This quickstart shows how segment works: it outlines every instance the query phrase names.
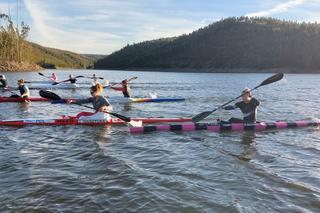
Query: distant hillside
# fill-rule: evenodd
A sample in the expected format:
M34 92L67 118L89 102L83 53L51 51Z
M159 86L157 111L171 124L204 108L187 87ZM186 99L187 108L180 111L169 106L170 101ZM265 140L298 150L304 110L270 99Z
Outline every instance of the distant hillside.
M105 57L107 56L105 55L91 54L81 54L84 56L91 59L91 60L96 61Z
M241 17L239 18L231 18L225 19L198 30L190 34L172 38L147 41L132 45L128 45L120 50L104 58L97 61L94 65L94 69L175 69L179 70L198 69L209 71L225 69L267 69L278 68L320 70L320 24L312 24L283 21L271 18L255 18Z
M93 54L89 57L71 52L50 48L43 47L37 44L31 43L26 40L30 31L30 27L23 22L18 26L13 23L11 16L0 12L0 39L1 43L0 54L0 70L4 71L35 70L43 69L40 67L49 68L85 68L92 67L94 59L93 58ZM40 65L41 67L37 66L36 64Z
M31 63L35 63L47 68L87 68L92 66L94 60L91 58L84 55L79 54L68 51L61 50L52 48L44 47L34 43L27 42L23 51L23 60Z

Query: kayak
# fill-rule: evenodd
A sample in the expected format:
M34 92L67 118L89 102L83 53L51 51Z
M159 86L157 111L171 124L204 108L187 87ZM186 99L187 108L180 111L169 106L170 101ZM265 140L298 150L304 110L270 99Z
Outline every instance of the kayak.
M149 98L145 97L141 98L133 98L115 97L108 97L108 100L112 103L137 103L154 102L174 102L185 101L185 98L173 98L169 97L165 98L166 97L156 98Z
M57 81L50 80L46 80L32 81L27 81L26 79L25 83L28 84L34 84L32 83L37 84L51 84Z
M185 98L134 98L114 97L108 97L108 100L112 103L135 103L154 102L172 102L185 101ZM66 103L67 100L79 100L76 98L64 98L61 100L53 100L55 101L46 98L38 97L20 98L22 97L10 97L0 96L0 103L3 102L27 102L25 101L40 102L50 101L53 103Z
M61 83L53 85L51 82L51 84L47 83L31 83L26 85L29 87L27 88L32 89L75 89L79 87L76 83Z
M70 125L92 125L96 126L107 125L124 125L127 123L122 120L118 118L113 118L110 122L103 120L80 120L76 118L78 117L68 116L61 116L61 118L41 119L43 118L27 119L5 120L0 120L0 125L3 126L14 126L37 125L63 125L61 126ZM190 122L192 118L155 118L149 117L151 118L131 118L131 120L138 121L142 121L142 122L147 124L175 122L179 123L180 122Z
M20 98L22 97L10 97L0 96L0 103L7 102L25 102L27 101L38 102L53 101L51 100L46 98L38 97ZM60 101L63 101L64 103L68 100L77 100L73 98L67 98Z
M320 121L298 121L292 122L280 121L275 122L271 122L249 123L194 123L180 124L158 125L150 126L134 127L130 127L130 133L143 133L157 131L189 131L206 130L214 132L233 131L259 131L275 129L285 129L290 128L307 127L312 126L316 127L320 125Z

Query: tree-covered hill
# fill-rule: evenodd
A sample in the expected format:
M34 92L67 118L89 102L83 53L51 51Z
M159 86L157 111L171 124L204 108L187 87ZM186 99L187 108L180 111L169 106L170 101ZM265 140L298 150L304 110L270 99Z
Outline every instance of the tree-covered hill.
M226 69L264 69L281 68L299 70L299 69L312 70L320 70L320 24L314 23L300 23L269 18L255 18L241 17L239 18L230 18L219 21L186 35L175 37L142 42L137 44L129 45L114 53L104 58L97 61L93 66L97 69L174 69L180 70L197 69L211 71Z
M67 51L44 47L27 41L27 37L30 30L30 27L23 22L21 22L21 27L14 24L10 16L5 14L0 14L0 71L37 70L42 69L37 64L45 68L85 68L92 67L93 63L98 56L93 55L87 56Z
M27 42L23 51L24 60L29 62L38 64L41 66L48 68L87 68L92 66L94 60L91 57L83 55L68 51L51 48L41 46L37 44L33 43Z

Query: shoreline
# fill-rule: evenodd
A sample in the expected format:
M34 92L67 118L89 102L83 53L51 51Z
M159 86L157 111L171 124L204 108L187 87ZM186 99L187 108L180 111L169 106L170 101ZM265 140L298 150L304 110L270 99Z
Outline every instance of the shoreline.
M97 71L101 70L122 71L131 71L152 72L162 72L183 73L277 73L282 72L280 73L297 74L320 74L320 68L319 70L313 69L306 69L300 68L302 69L292 68L281 68L259 69L240 68L220 69L204 69L188 68L182 69L184 68L130 68L114 69L116 68L109 69L111 68L107 68L103 69L92 69ZM300 71L303 70L305 71Z
M0 61L0 72L22 72L31 71L29 72L35 71L39 71L44 70L44 68L36 64L32 64L25 62L20 62L22 63L11 61Z

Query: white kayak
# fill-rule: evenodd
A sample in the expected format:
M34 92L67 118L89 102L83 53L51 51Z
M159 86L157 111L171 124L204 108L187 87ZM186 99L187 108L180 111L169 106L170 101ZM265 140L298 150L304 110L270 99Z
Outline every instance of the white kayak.
M28 88L31 89L75 89L79 87L76 83L73 83L67 82L65 83L54 84L44 83L31 83L27 84Z

